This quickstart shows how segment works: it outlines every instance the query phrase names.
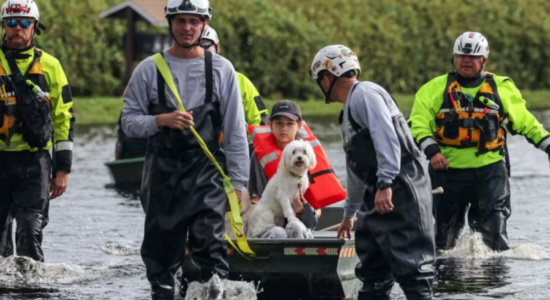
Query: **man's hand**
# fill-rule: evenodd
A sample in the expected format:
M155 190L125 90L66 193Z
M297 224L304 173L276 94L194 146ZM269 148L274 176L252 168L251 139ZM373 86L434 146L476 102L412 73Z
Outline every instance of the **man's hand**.
M447 170L449 165L449 164L446 158L440 153L435 154L430 160L430 163L433 169L438 170Z
M392 202L392 189L391 187L383 190L377 190L375 197L375 207L376 211L380 214L384 214L393 211L394 206Z
M293 199L291 206L295 213L300 214L302 214L304 211L304 205L301 199L301 198L300 194Z
M340 225L337 230L337 237L340 239L345 239L346 237L351 240L351 231L353 227L354 223L356 219L355 217L350 217L352 218L343 218L342 223L341 221Z
M193 117L192 115L192 111L186 112L185 113L177 110L170 113L162 114L156 116L156 121L157 127L169 127L174 129L178 129L182 130L194 125Z
M68 175L69 173L65 171L57 171L56 174L55 178L51 178L50 183L50 189L51 193L50 196L50 200L52 200L64 194L66 190L68 183Z

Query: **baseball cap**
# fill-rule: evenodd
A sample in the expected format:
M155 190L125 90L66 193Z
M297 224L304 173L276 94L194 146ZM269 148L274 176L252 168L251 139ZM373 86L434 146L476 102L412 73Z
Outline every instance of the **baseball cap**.
M289 118L294 121L296 121L300 119L302 119L302 114L300 109L297 104L290 100L282 100L275 103L271 111L270 120L278 116L284 116Z

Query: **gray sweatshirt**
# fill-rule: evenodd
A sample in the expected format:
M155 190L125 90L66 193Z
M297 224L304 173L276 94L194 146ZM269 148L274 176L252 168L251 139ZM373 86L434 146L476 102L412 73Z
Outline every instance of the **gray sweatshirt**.
M348 113L351 111L352 116L356 123L362 128L368 128L374 144L378 166L377 176L379 181L392 182L400 171L400 145L392 121L392 117L401 113L391 97L385 89L374 83L365 81L356 83L353 92L350 91L343 108L344 113L341 127L342 137L346 145L356 133L353 129L349 121ZM357 213L361 206L366 189L365 184L347 167L347 197L344 204L344 217L352 217Z
M241 190L248 181L249 171L249 156L244 113L241 96L234 68L230 61L216 54L212 54L214 85L212 102L219 102L222 118L222 128L224 132L223 148L226 155L227 169L235 188ZM149 57L140 63L132 75L123 97L124 105L122 116L122 128L128 137L149 137L159 132L156 122L155 116L149 115L148 107L150 103L158 104L157 79L157 69L153 60ZM204 104L206 94L205 83L205 70L204 57L192 59L182 59L171 56L165 49L164 56L170 69L185 109L189 111ZM165 92L168 106L176 111L177 107L176 100L169 88L165 86Z

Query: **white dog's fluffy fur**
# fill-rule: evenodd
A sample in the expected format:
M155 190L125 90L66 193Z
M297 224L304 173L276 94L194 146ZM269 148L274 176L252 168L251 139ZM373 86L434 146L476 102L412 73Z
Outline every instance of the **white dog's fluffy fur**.
M309 184L308 181L307 170L315 167L316 163L316 158L312 147L308 141L296 140L286 146L283 151L281 159L278 166L277 172L269 181L263 193L259 202L250 213L248 217L247 231L247 237L257 238L276 225L276 219L286 218L288 222L295 221L299 221L291 205L294 198L307 190Z

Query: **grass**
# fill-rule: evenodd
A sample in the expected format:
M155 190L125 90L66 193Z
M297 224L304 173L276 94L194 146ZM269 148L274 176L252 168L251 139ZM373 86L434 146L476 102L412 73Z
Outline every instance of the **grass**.
M123 104L122 97L76 97L74 101L74 108L78 125L113 124L117 123ZM301 109L304 116L329 117L337 117L342 109L342 104L334 103L327 105L321 100L308 100L306 101L297 101ZM522 93L527 102L527 107L532 110L550 109L550 90L538 90L534 91L525 91ZM410 112L414 99L414 94L393 94L394 97L398 103L400 108L404 112ZM264 99L266 106L270 109L276 101Z
M111 124L117 124L123 104L122 98L118 97L75 97L74 102L74 108L77 125L88 125Z

